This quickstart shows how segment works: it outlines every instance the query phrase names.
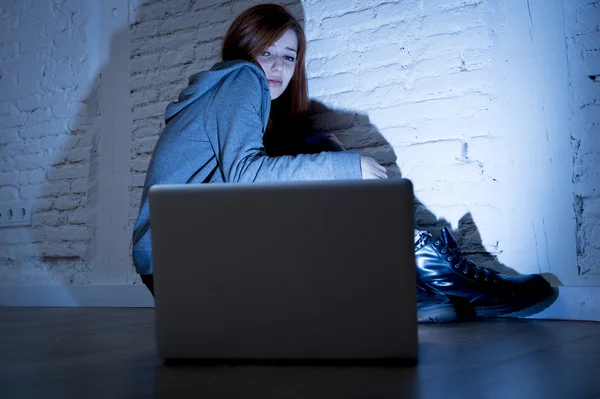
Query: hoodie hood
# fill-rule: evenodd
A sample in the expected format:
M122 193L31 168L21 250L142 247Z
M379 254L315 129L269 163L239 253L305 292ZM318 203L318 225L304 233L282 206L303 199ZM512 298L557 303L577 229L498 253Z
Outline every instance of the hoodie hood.
M204 94L220 84L224 77L232 72L245 67L249 67L256 72L260 79L264 80L264 86L268 87L265 75L261 68L250 62L238 60L222 62L216 64L209 70L200 72L190 76L187 88L181 91L176 102L173 102L168 105L165 112L165 121L167 122L173 117L186 107Z

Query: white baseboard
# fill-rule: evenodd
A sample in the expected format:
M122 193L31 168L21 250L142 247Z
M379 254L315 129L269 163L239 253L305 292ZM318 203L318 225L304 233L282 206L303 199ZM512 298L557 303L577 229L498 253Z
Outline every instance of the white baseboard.
M565 286L558 287L559 293L558 297L554 303L546 309L536 314L524 318L535 319L549 319L572 320L600 321L600 287L590 286Z
M0 306L47 307L154 307L154 302L152 296L144 285L78 286L34 286L12 287L0 287ZM535 319L548 319L600 321L600 287L580 286L572 287L559 287L559 296L551 306L539 313L526 318Z

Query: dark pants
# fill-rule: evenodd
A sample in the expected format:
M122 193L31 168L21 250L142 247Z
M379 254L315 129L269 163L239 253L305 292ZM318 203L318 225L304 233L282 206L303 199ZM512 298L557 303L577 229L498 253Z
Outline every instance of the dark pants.
M153 296L154 296L153 277L152 273L148 275L140 275L142 281L147 287Z

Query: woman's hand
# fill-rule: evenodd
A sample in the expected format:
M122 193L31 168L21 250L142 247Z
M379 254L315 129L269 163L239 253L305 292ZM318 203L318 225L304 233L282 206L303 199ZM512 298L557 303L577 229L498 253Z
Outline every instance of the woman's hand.
M385 168L377 163L373 158L361 156L360 159L360 163L362 175L362 179L386 179L388 176Z

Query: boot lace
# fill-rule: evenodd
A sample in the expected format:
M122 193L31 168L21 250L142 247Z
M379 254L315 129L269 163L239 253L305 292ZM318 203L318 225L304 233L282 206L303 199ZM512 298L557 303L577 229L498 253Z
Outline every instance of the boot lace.
M429 233L425 231L421 231L418 236L417 241L415 244L415 251L416 251L422 248L428 244L433 240L433 236Z
M442 254L446 256L446 260L452 264L454 269L458 272L461 272L465 275L470 275L477 280L481 280L488 282L496 283L500 281L498 275L499 273L493 270L484 267L478 266L470 260L466 259L458 247L453 248L449 248L447 243L444 243L442 239L437 239L434 244L436 247L440 247L442 243L446 244L438 251Z

